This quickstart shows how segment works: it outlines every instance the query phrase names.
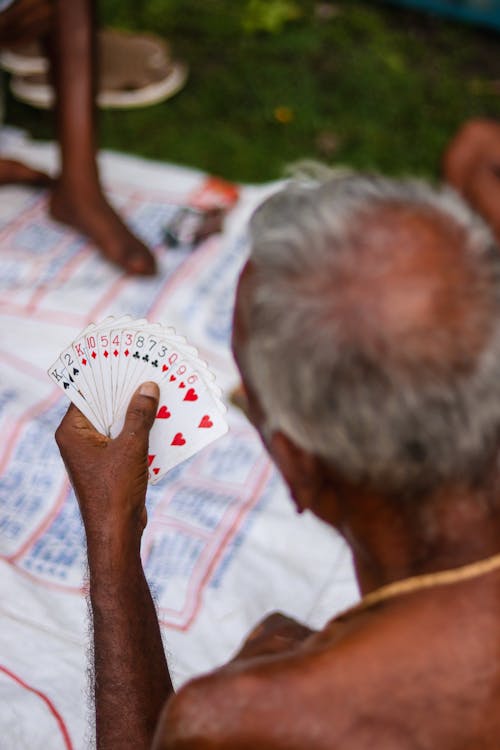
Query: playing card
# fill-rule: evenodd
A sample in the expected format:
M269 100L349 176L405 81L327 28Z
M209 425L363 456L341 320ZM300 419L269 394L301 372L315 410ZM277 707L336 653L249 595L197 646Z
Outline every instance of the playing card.
M48 370L49 377L63 390L70 399L79 409L101 432L104 428L100 419L77 386L76 386L72 377L59 358Z
M86 340L87 336L95 329L95 325L92 324L81 332L79 336L64 353L72 349L78 363L82 381L85 385L84 389L87 401L91 403L96 413L99 412L97 391L95 385L92 370L92 360L87 350Z
M96 374L95 376L99 381L97 388L100 399L100 404L107 433L113 421L113 403L112 392L111 369L112 346L111 341L111 326L118 326L126 324L131 320L131 316L126 316L117 320L113 318L108 318L94 330L94 335L96 342L96 349L97 355L94 370Z
M227 425L223 416L220 402L204 382L200 373L192 367L188 361L180 361L160 382L160 400L156 419L150 434L149 451L150 482L155 483L173 466L197 453L203 447L227 432Z
M140 382L144 382L141 376L146 367L148 359L148 340L151 336L145 328L141 327L136 331L132 345L132 352L129 359L126 380L121 396L121 405L128 404L132 395Z
M109 317L100 323L88 325L62 353L47 373L99 431L113 438L121 433L130 399L141 383L148 381L157 382L161 391L158 412L150 434L149 455L150 482L154 483L161 479L169 469L188 458L225 433L228 429L224 415L225 411L214 376L193 347L172 328L143 320L132 320L129 315L119 318Z
M137 329L149 325L146 319L127 322L126 327L119 329L113 329L113 340L119 338L120 342L118 361L115 361L112 368L113 390L113 408L115 419L121 407L123 390L127 381L128 366L129 360L132 355L132 346Z

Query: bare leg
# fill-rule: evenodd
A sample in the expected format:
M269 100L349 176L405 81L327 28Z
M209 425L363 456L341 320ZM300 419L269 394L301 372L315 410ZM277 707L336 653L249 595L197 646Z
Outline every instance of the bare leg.
M0 185L11 184L28 184L36 186L48 186L54 181L46 174L13 160L7 159L0 159Z
M11 46L31 41L41 35L48 33L52 23L52 9L51 0L19 0L0 14L0 48L4 46ZM44 173L13 160L0 158L0 185L16 183L43 186L51 185L52 181L50 177Z
M91 237L100 249L104 256L130 273L139 274L152 274L156 270L154 258L148 249L127 228L104 197L100 184L96 159L95 108L94 104L95 52L94 0L54 0L53 28L49 41L53 81L57 95L57 127L61 152L61 173L55 185L50 202L50 210L55 219L71 225Z

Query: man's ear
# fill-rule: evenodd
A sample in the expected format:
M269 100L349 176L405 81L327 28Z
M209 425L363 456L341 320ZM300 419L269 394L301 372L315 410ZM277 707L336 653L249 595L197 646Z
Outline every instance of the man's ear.
M299 512L309 509L317 513L320 505L320 497L325 486L325 475L322 463L317 457L298 446L288 437L280 431L275 431L271 437L269 447L271 455L287 484L290 490Z

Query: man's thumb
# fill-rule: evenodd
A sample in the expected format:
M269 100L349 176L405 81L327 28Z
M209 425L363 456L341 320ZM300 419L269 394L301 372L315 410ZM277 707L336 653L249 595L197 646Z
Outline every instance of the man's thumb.
M133 433L145 438L148 434L154 422L157 411L159 396L159 388L157 384L153 382L144 382L136 391L132 397L129 404L122 432L122 435Z

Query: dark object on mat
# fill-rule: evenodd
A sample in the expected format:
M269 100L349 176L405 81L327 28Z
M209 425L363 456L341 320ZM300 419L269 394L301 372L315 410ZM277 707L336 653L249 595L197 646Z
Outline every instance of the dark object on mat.
M221 231L226 212L225 208L219 207L204 209L188 206L178 208L164 229L164 237L165 241L169 247L190 246L194 247L207 237Z

